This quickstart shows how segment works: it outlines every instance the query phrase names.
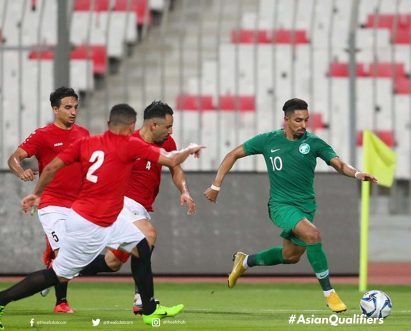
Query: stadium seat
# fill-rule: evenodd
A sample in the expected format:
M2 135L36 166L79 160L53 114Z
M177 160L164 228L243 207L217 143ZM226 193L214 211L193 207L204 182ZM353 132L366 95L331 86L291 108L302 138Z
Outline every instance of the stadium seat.
M397 94L411 94L411 80L407 78L398 78L400 79L396 79L394 85L394 93Z
M228 95L224 95L219 97L219 107L221 110L228 111L240 110L241 111L255 111L255 97L253 96L238 96Z
M333 77L349 77L349 67L348 63L342 63L332 62L334 63L330 63L328 74L328 76ZM359 77L367 77L368 75L365 69L365 67L364 63L357 63L356 69L358 78Z
M176 99L176 109L179 110L214 110L212 96L210 95L202 95L204 96L196 95L179 95Z
M271 43L272 39L268 31L264 30L241 29L237 30L233 30L231 33L231 42L234 43L248 44L257 43Z
M105 75L107 72L107 58L106 47L101 45L95 45L88 47L83 45L76 48L71 52L70 57L72 59L93 59L93 73L96 75Z
M380 28L393 29L396 23L398 29L411 29L411 15L407 14L400 15L388 14L380 14L378 15L374 14L370 14L367 19L366 26L368 28Z
M396 145L394 138L393 132L389 130L375 130L374 133L375 134L388 146L392 148L393 147ZM363 146L363 131L359 131L357 134L357 146Z
M263 30L243 29L239 29L231 31L231 43L238 43L247 44L254 43L265 44L269 43L288 44L305 44L309 43L307 35L307 31L303 30L279 29L281 30Z
M109 6L110 0L76 0L74 6L74 10L79 11L88 11L92 10L92 5L94 10L95 11L107 11L109 10Z
M129 0L116 0L113 9L116 11L125 11L130 10L134 12L135 12L137 20L136 23L141 26L141 25L150 24L151 22L151 15L150 11L148 7L148 1L146 0L131 0L129 4Z
M374 77L384 78L399 77L406 77L405 68L405 67L404 63L391 63L382 62L378 63L371 63L369 66L369 76Z
M309 42L307 35L307 31L303 30L290 30L280 29L282 30L278 30L274 31L273 41L274 43L283 44L308 44Z
M393 44L410 44L411 42L411 29L408 29L400 28L395 31L393 29L391 39Z
M314 132L320 129L327 127L323 120L323 114L321 113L310 112L310 117L308 123L309 129L313 132Z

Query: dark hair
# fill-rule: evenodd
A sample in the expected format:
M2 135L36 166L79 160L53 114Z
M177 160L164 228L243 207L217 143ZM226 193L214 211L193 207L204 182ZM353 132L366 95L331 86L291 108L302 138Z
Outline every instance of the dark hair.
M133 123L136 122L136 118L137 114L135 110L130 105L126 104L116 104L111 108L109 120L109 124L113 126L122 125L128 125Z
M77 99L78 100L79 98L77 94L74 90L74 89L66 87L60 87L50 94L50 101L51 107L59 107L61 104L61 100L66 97L73 97Z
M166 103L164 103L160 101L154 101L144 109L144 120L147 120L153 118L165 118L167 114L172 115L173 115L173 111L171 107Z
M287 117L290 113L295 111L296 110L308 110L308 106L307 102L301 99L295 98L294 98L285 102L285 103L282 109L285 113L285 114Z

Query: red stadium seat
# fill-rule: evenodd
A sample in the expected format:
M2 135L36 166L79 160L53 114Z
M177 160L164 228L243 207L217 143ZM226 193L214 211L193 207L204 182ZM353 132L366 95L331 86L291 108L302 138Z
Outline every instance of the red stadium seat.
M332 62L334 63L330 63L329 72L328 71L328 76L335 77L349 77L349 67L348 63L344 63ZM364 63L357 63L356 70L357 77L367 77L368 73L366 72Z
M307 35L307 31L303 30L289 30L281 29L283 30L278 30L274 31L273 36L273 41L274 43L285 44L305 44L309 43L309 41Z
M179 95L176 99L176 109L179 110L214 110L212 96L210 95Z
M238 96L228 95L224 95L219 97L219 108L224 111L232 111L236 110L245 111L255 111L255 97L253 96Z
M398 30L390 32L392 33L391 39L393 44L410 44L411 42L411 29L407 28L408 29L403 28L399 28Z
M386 78L397 77L406 77L405 66L403 63L389 63L381 62L379 63L371 63L369 67L369 76L374 77Z
M127 9L131 10L131 11L135 12L137 18L137 22L135 22L139 25L150 24L151 20L151 15L150 11L148 7L148 1L146 0L130 0L130 4L128 0L116 0L114 6L114 10L117 11L127 11Z
M314 132L319 129L325 128L326 126L326 125L323 120L323 114L321 113L316 113L310 112L310 117L308 122L308 126L310 130Z
M394 85L394 93L397 94L411 94L411 80L407 78L398 78L400 79L396 79Z
M264 43L262 44L270 43L272 42L271 38L269 35L268 31L264 30L263 30L238 29L240 30L233 30L231 33L231 42L234 43L252 44L253 43Z
M53 60L54 58L54 51L50 50L46 51L31 51L28 56L29 59L32 60L39 60L37 59L44 60Z
M370 14L367 19L366 28L380 28L393 29L396 24L397 29L411 29L411 15L409 14L398 15L390 14L379 14L381 15Z
M89 47L85 46L80 46L76 48L71 52L70 57L72 59L92 59L93 63L93 73L97 75L105 75L107 72L107 55L106 46L94 45Z
M392 131L388 130L375 130L373 133L377 135L387 146L391 147L391 148L395 146L394 136ZM363 146L363 131L359 131L357 135L357 146Z
M267 30L240 29L239 29L231 31L231 42L234 43L250 44L254 43L265 44L271 43L288 44L304 44L309 43L307 35L307 31L303 30L275 30L271 31Z
M108 11L109 9L109 1L111 0L75 0L74 10L79 11L88 11L92 10L92 6L94 6L94 11Z

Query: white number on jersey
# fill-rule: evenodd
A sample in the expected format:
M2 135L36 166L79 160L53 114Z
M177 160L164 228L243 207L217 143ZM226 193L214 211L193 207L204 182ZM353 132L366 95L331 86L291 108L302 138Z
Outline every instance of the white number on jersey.
M151 168L151 161L147 161L145 169L146 168L148 170L152 169Z
M275 157L270 157L270 158L272 165L273 171L281 171L283 166L282 160L281 157L277 156Z
M102 151L95 151L91 156L89 162L93 163L89 168L86 177L86 179L90 181L90 182L97 183L98 178L99 177L93 174L96 170L100 168L104 160L104 152Z

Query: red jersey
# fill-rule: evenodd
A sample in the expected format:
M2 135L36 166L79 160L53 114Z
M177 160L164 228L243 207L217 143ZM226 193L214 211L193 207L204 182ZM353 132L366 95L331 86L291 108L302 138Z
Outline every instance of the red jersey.
M146 210L152 212L153 210L153 203L159 191L161 176L162 165L150 161L142 158L135 160L132 170L132 174L128 182L128 187L125 196L136 201L145 207ZM150 144L150 145L163 148L167 151L172 151L176 150L176 144L173 138L169 135L165 142L162 144ZM133 134L133 136L143 141L143 140L140 134L140 129Z
M40 175L44 168L56 155L78 139L89 136L89 131L81 126L75 124L68 130L60 128L54 124L50 124L45 127L35 130L19 147L28 153L28 157L35 156L38 161ZM76 199L81 187L81 169L79 163L74 163L57 174L48 185L42 194L39 207L43 208L50 205L70 208L74 200Z
M81 139L62 152L57 156L66 164L70 164L77 161L81 162L83 183L78 198L72 203L72 209L86 219L100 226L106 227L114 223L123 206L124 197L134 161L138 158L150 160L153 164L158 162L160 154L160 149L149 145L138 139L128 136L115 134L107 130L104 134Z

